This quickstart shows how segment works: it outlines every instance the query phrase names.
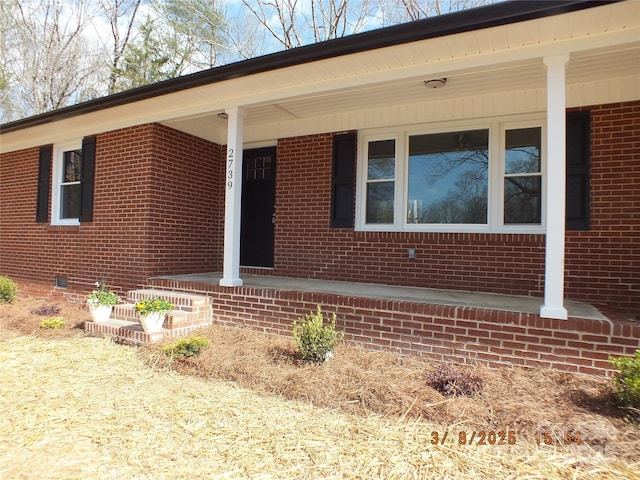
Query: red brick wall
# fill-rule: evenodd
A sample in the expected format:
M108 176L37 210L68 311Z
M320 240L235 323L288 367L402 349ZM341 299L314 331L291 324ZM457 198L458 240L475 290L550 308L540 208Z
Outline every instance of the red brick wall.
M224 150L219 146L160 125L155 125L156 134L153 152L152 174L154 198L150 206L149 225L153 227L149 233L148 244L153 261L153 275L208 272L220 270L222 265L224 222Z
M2 194L0 200L0 273L53 285L56 276L67 277L70 289L90 289L96 280L103 278L116 289L124 290L145 284L149 276L166 273L180 273L218 269L221 262L221 239L220 222L210 221L221 216L220 194L221 154L219 146L158 125L144 125L97 135L93 221L76 226L54 226L35 223L38 165L38 148L2 155L0 179Z
M332 229L329 223L330 213L332 149L332 134L280 139L278 146L275 243L275 274L295 277L328 279L539 296L543 294L544 268L544 235L444 233L398 233L356 232L352 229ZM591 230L584 232L567 232L566 293L568 298L608 304L631 316L640 316L640 102L592 107ZM407 248L416 248L417 258L408 259Z
M591 198L590 211L591 225L589 231L567 232L566 257L566 294L571 298L584 299L608 304L640 319L640 102L630 102L589 108L591 117Z
M332 134L284 139L278 145L275 246L275 270L277 275L450 289L489 291L499 293L541 295L544 272L544 236L507 234L359 232L349 229L330 228L331 175L332 161ZM409 259L407 251L410 247L416 249L416 259ZM312 144L311 153L304 148Z

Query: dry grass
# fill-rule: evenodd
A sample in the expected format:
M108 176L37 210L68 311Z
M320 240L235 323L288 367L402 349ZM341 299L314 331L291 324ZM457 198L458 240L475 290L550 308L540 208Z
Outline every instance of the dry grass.
M197 333L210 336L213 346L193 359L168 364L156 347L140 350L82 336L74 326L86 317L85 311L65 305L61 314L71 327L61 331L38 330L39 318L27 313L39 301L21 298L14 306L0 305L0 469L0 479L61 478L314 478L556 478L623 479L640 478L640 429L606 404L606 381L545 371L472 369L486 380L482 396L447 399L425 385L425 373L434 366L417 359L341 346L329 363L319 366L304 364L297 357L289 340L239 329L215 327ZM454 431L507 430L516 430L516 445L459 445ZM583 445L538 445L531 439L536 428L557 434L569 429L582 431ZM432 445L432 432L451 432L444 445ZM162 366L197 375L182 375Z
M537 436L548 433L556 439L563 439L566 432L579 432L583 445L570 445L574 449L586 445L609 456L637 460L640 456L640 428L611 403L608 380L542 369L523 369L517 368L494 370L478 366L456 367L482 377L484 384L482 394L471 397L446 398L427 385L427 376L438 364L419 358L401 356L386 352L374 352L352 345L342 345L335 350L335 358L322 365L306 363L299 358L292 338L260 333L244 328L229 328L215 325L198 331L196 335L208 337L213 345L195 357L169 359L156 344L142 349L148 363L168 367L178 372L207 378L228 380L248 389L363 416L374 414L392 418L408 418L446 426L449 430L484 431L515 431L517 438L534 442Z

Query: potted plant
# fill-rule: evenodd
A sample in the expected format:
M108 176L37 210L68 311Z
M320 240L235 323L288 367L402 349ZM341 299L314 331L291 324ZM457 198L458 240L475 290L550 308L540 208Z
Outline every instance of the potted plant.
M143 298L136 302L135 307L136 313L140 316L140 320L143 328L146 333L152 333L159 332L162 328L164 320L168 311L172 310L174 306L168 300L158 297L154 297L150 298Z
M119 296L112 291L107 289L106 285L101 282L96 282L97 289L93 290L87 297L87 303L94 322L99 323L103 323L109 320L114 305L118 304L120 300Z

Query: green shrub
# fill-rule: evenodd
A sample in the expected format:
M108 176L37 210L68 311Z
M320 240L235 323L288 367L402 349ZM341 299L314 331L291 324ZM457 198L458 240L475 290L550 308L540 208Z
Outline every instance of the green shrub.
M188 357L196 355L201 349L210 346L210 340L204 337L190 337L177 340L175 343L164 346L162 349L166 354L171 356Z
M293 323L293 337L303 358L306 360L320 363L325 361L330 358L332 349L339 344L343 337L343 333L335 331L336 319L336 313L327 319L327 325L319 305L316 312L312 312L299 319Z
M64 318L57 316L59 317L52 317L42 320L39 325L41 329L60 329L64 327Z
M432 388L436 390L443 395L448 397L452 396L471 395L481 393L483 386L483 382L482 378L478 376L465 371L461 371L454 369L450 364L442 364L427 376L427 384Z
M613 382L614 394L619 403L624 406L628 406L634 408L640 408L640 350L636 350L635 357L610 357L610 361L613 367L617 370L613 377Z
M15 298L18 288L17 284L8 277L6 276L0 276L0 303L12 303Z

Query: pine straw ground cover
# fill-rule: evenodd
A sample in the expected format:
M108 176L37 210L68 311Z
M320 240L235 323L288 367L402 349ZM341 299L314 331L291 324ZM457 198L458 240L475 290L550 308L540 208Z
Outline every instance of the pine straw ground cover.
M126 479L187 478L453 478L476 479L503 478L539 478L640 479L640 427L608 404L607 381L540 370L505 369L496 371L476 367L471 370L485 380L482 395L447 399L425 385L425 375L436 366L421 360L345 346L338 347L335 358L321 366L304 364L297 358L290 339L238 329L212 327L197 333L211 338L212 346L190 360L167 359L157 346L139 349L117 345L102 339L85 338L77 327L88 317L82 309L64 304L60 315L69 321L62 331L46 331L36 328L41 318L28 313L40 300L19 298L15 305L0 305L0 479L39 478ZM508 430L515 431L516 445L460 444L456 432ZM537 445L535 431L559 434L569 430L581 432L582 445ZM433 432L450 434L444 444L433 445Z

